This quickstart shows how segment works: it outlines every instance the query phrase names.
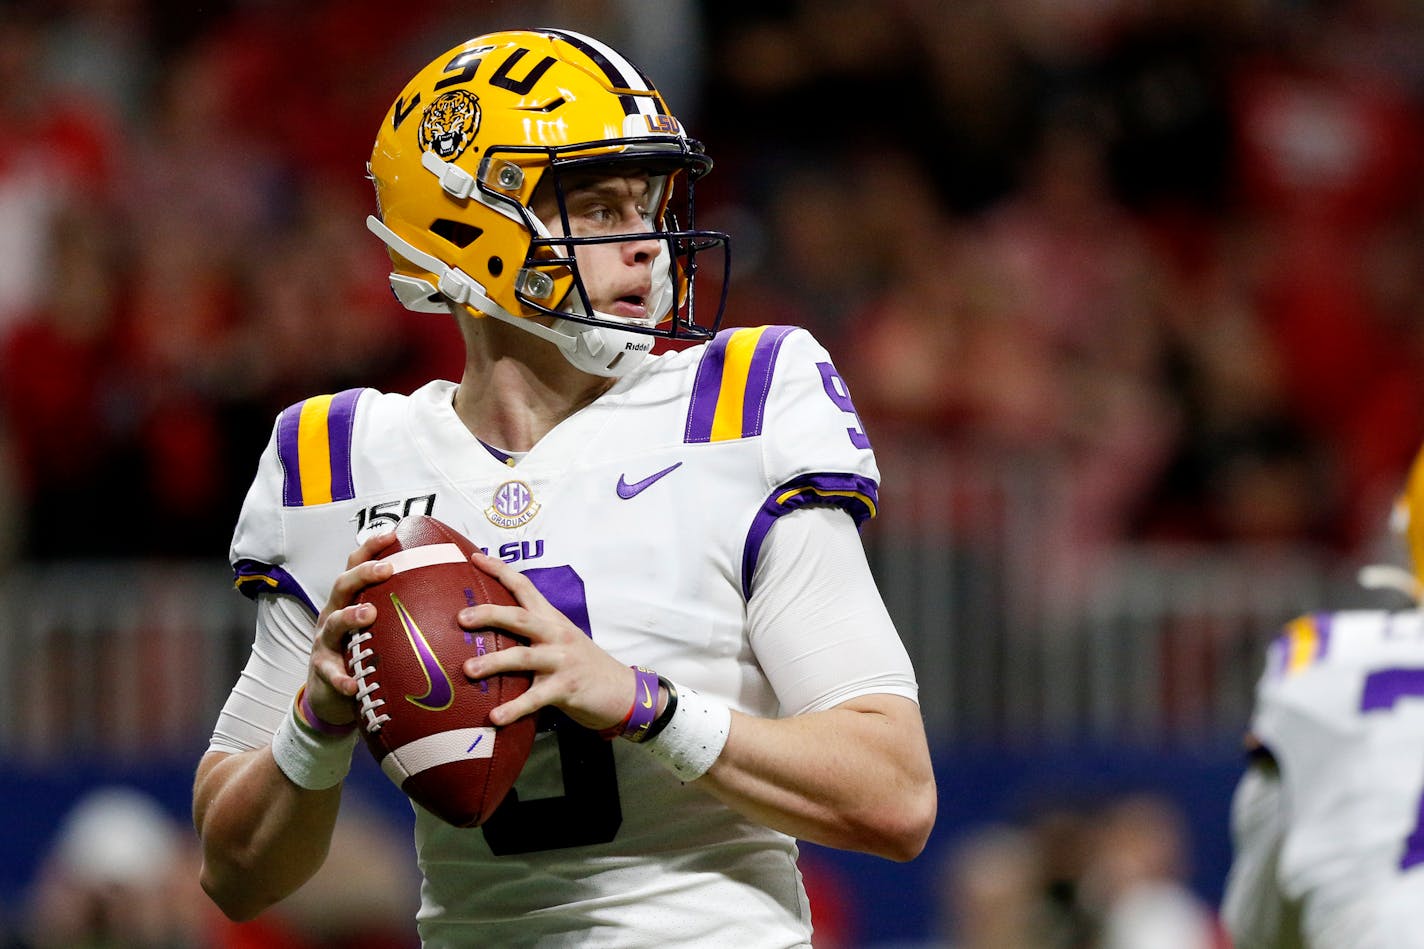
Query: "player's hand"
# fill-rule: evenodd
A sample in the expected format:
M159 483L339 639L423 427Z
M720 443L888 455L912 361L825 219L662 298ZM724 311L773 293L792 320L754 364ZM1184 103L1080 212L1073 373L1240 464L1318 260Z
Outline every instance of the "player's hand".
M369 604L355 604L355 600L366 587L390 578L392 570L388 563L374 559L395 540L395 532L389 531L370 537L348 557L347 568L335 581L326 604L318 616L316 634L310 658L306 693L313 710L321 720L337 726L351 722L358 716L354 699L359 683L349 674L343 653L347 636L353 631L370 626L376 618L376 609Z
M559 708L579 724L597 731L621 723L626 715L636 689L636 676L633 670L607 653L545 598L528 578L501 560L477 552L471 557L472 563L507 587L519 606L488 604L463 609L458 615L458 623L469 631L494 626L526 639L530 645L517 645L465 661L464 672L472 681L511 671L533 671L532 685L518 697L490 711L490 720L496 725L505 725L548 705Z

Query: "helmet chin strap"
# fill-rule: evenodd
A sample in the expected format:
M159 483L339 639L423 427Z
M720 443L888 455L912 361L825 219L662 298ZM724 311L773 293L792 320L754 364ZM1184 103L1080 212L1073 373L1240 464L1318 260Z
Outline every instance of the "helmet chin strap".
M637 366L652 348L653 340L648 335L561 319L548 326L534 320L513 315L490 298L482 285L463 271L450 267L437 258L416 248L393 231L372 214L366 220L368 229L399 255L437 277L438 283L434 286L424 279L391 273L391 287L397 298L406 308L420 312L450 312L450 304L467 305L488 316L521 329L554 344L571 365L583 372L606 377L621 377Z

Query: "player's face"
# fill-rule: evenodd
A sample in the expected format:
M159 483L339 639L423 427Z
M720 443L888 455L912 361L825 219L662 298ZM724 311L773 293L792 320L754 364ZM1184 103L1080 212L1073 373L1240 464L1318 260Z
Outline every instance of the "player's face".
M591 307L605 314L641 321L648 317L646 306L652 287L652 264L664 246L653 238L575 246L575 255ZM565 182L565 203L572 237L595 237L619 234L644 234L652 231L653 197L648 176L642 172L623 175L575 176ZM553 193L537 196L530 206L554 235L565 233Z

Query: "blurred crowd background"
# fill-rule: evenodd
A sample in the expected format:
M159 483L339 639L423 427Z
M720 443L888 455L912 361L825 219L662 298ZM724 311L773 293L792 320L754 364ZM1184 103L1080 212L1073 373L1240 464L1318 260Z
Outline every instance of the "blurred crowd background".
M1372 550L1424 427L1424 6L1412 0L576 0L207 0L0 0L0 569L106 558L220 558L276 412L303 396L364 384L404 392L433 377L459 378L461 341L443 320L402 312L388 293L386 252L361 223L374 204L363 170L377 124L408 76L458 40L504 26L560 25L601 37L641 65L717 163L701 189L700 223L732 232L734 272L726 325L805 324L830 348L888 472L944 451L999 471L1051 471L1056 488L1049 534L1068 585L1091 552L1134 543L1220 544L1317 551L1350 563ZM1026 819L956 843L943 871L957 901L1047 892L1040 825ZM1167 801L1099 801L1093 835L1176 826ZM959 949L1088 945L1062 928L975 934L959 923ZM1180 853L1144 857L1162 880L1185 880Z
M6 0L0 21L0 453L11 513L0 540L11 559L118 553L207 554L222 548L275 412L300 396L362 383L400 391L458 369L458 340L442 322L400 312L386 288L384 250L361 226L373 198L363 170L376 125L406 77L458 38L512 23L561 23L605 38L644 66L718 163L704 190L704 222L733 232L736 263L728 325L797 321L814 329L834 353L875 440L967 444L1010 461L1060 455L1082 498L1082 529L1108 537L1281 538L1350 548L1365 539L1424 431L1424 178L1421 174L1424 11L1410 0L887 0L536 2L213 0Z

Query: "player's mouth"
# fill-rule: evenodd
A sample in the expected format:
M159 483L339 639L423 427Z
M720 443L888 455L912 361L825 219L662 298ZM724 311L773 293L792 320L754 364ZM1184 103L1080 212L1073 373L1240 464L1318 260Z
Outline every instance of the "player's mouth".
M639 292L621 296L614 300L606 312L625 319L642 320L647 319L647 296Z

